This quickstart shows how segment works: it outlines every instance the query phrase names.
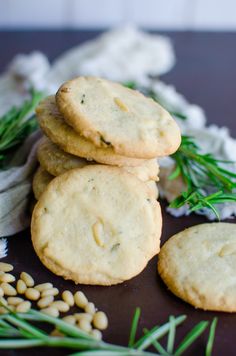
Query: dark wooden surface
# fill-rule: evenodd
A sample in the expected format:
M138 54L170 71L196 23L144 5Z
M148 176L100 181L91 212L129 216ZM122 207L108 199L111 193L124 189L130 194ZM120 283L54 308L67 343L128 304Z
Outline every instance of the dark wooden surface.
M178 329L177 341L181 339L190 328L200 320L211 320L216 314L219 319L213 355L225 355L230 356L236 354L235 340L236 336L236 314L204 312L195 309L169 293L157 274L156 269L157 258L155 256L144 271L139 276L128 282L117 286L103 287L79 286L96 305L108 314L110 323L109 329L104 333L105 340L115 343L127 344L131 318L136 306L140 306L142 310L140 329L165 322L170 314L176 315L185 314L189 317L184 325ZM163 77L166 82L174 84L189 100L204 107L208 116L208 122L220 125L227 125L231 130L232 135L236 136L235 106L236 78L236 33L174 33L169 33L173 41L177 57L177 63L173 70ZM14 55L20 52L27 53L35 49L43 51L52 60L65 50L87 39L95 37L98 32L39 32L0 32L0 70L4 69ZM27 231L9 239L9 255L5 260L14 264L17 272L25 270L32 274L38 282L53 281L56 286L61 289L67 288L73 290L77 289L74 284L53 275L39 261L33 250L30 239L30 235ZM166 214L163 208L163 215L164 225L162 237L162 243L175 233L189 226L207 221L202 217L194 216L176 219ZM16 351L0 351L0 355L41 355L45 354L62 355L68 354L67 350L40 350ZM204 355L204 346L207 339L206 332L185 355Z

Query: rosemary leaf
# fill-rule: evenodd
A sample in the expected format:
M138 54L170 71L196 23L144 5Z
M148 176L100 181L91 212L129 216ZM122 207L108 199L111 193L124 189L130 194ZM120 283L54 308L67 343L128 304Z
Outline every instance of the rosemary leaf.
M174 322L174 318L172 315L169 317L170 327L168 336L167 345L167 351L169 354L173 354L174 346L175 337L176 327Z
M132 347L134 345L135 341L136 334L139 320L141 312L141 310L140 308L136 308L135 311L132 322L131 327L130 335L128 345L128 347Z
M217 318L214 318L211 324L210 329L209 336L206 348L206 356L211 356L212 354L213 345L215 336L215 332L217 324Z
M140 340L133 346L138 348L137 349L141 350L145 350L147 348L152 344L153 340L157 340L159 339L168 333L170 328L170 322L167 322L167 323L159 327L155 328L149 333L148 333ZM174 322L175 326L176 326L182 323L186 318L186 317L187 316L183 315L176 318L175 318Z
M31 99L27 100L18 108L13 107L5 114L0 118L0 167L5 168L5 161L8 161L9 154L12 154L12 150L17 146L22 143L29 134L36 130L38 126L37 121L33 113L36 106L44 94L31 90Z
M162 346L157 340L154 340L153 339L152 344L155 348L160 354L160 355L165 356L169 356L169 354ZM144 331L144 334L146 334L150 331L147 329L142 330Z
M185 337L176 350L174 354L174 356L179 356L183 354L190 345L204 332L208 325L208 322L204 321L202 321L196 325Z

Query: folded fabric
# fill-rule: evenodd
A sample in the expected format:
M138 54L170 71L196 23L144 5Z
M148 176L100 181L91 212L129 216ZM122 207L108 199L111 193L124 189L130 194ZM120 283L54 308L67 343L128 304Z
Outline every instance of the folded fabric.
M38 141L41 136L41 132L37 131L29 136L14 157L10 164L15 166L14 167L0 171L0 237L12 235L23 230L29 226L30 218L27 207L29 202L29 197L31 190L31 180L37 164L36 157L36 150Z

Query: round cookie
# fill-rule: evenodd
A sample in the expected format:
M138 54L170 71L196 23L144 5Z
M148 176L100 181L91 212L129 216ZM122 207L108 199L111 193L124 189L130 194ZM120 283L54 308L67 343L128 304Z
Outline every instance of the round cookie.
M82 168L87 165L95 164L95 161L88 161L84 159L77 156L72 155L62 150L56 145L51 142L47 137L43 137L40 141L37 152L37 156L41 166L48 172L52 175L57 176L64 173L69 170L75 168ZM158 181L159 166L156 159L152 159L143 162L140 166L134 167L125 166L121 168L137 176L140 180L145 181L151 180Z
M48 185L54 177L45 170L40 166L39 166L33 178L32 187L35 198L38 200Z
M45 266L56 274L72 280L76 283L100 285L110 285L120 283L137 275L143 270L148 262L159 250L162 221L160 206L158 202L148 194L145 184L132 175L123 171L119 168L100 165L93 165L78 169L71 170L57 177L50 183L38 202L33 212L31 227L32 240L35 251Z
M191 227L177 234L168 240L161 249L158 259L158 270L161 277L167 286L174 294L195 307L207 310L230 312L236 312L236 276L235 272L236 266L236 225L229 223L207 223Z
M122 167L121 168L130 173L133 174L142 181L144 182L151 181L158 181L159 179L158 175L159 173L159 166L156 159L150 159L152 160L147 160L139 166L133 167L126 166Z
M87 165L94 164L94 161L87 161L86 159L78 157L79 156L72 155L60 149L60 147L51 142L47 137L43 137L40 141L38 145L37 152L37 157L40 164L44 169L52 175L55 176L62 174L71 169L78 168L82 168Z
M159 195L159 190L157 185L155 181L149 180L150 181L146 181L145 184L149 190L151 195L154 199L158 199Z
M56 102L59 109L67 123L73 127L77 132L91 141L98 147L112 147L115 153L126 156L131 157L148 159L158 157L166 156L175 152L179 147L181 140L180 130L176 123L167 111L151 98L146 97L139 92L128 88L120 84L96 77L78 77L63 84L59 89L56 95Z
M85 158L88 160L93 160L105 164L121 166L138 166L145 160L126 157L119 155L117 155L111 147L105 148L98 148L95 146L88 140L83 137L76 132L66 123L56 107L54 96L49 96L40 102L36 110L36 112L40 126L46 135L63 150L74 155Z

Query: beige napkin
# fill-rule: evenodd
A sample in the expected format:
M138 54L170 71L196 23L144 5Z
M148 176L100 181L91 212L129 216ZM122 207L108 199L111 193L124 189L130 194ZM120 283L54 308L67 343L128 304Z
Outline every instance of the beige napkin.
M0 237L12 235L23 230L29 226L30 218L28 211L29 195L30 197L32 176L36 168L37 163L36 158L36 150L38 141L41 136L41 132L37 131L28 137L22 146L14 156L11 162L11 167L7 170L1 170L0 173Z

